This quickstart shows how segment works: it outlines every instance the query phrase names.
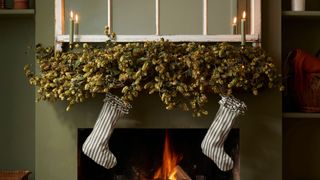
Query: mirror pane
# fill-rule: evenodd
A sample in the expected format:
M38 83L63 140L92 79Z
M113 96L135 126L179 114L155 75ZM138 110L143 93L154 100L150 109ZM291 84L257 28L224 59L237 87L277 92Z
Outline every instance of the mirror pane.
M232 34L232 25L233 17L237 16L237 0L222 0L224 1L218 0L208 0L208 34L212 35L227 34Z
M155 0L113 0L113 29L117 34L128 35L140 35L155 34Z
M202 0L160 0L160 34L167 35L178 34L185 35L202 34Z
M77 14L79 15L79 34L94 35L100 35L104 34L104 28L108 21L107 14L108 16L107 0L96 0L92 1L84 0L65 0L65 34L69 34L69 30L70 22L69 20L70 16L70 12L71 10Z

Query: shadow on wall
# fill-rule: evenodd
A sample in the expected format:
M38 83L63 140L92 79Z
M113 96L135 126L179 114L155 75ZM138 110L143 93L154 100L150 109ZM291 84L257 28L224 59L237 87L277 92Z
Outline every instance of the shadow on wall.
M219 97L215 95L209 97L209 102L206 107L210 114L201 118L193 118L191 112L184 112L179 109L174 110L170 111L166 110L165 107L157 95L142 95L134 100L132 104L133 107L130 111L129 115L119 120L117 124L117 128L207 128L211 123L218 109L218 103ZM67 106L67 104L63 102L57 102L53 104L53 106L58 115L58 119L64 124L65 124L73 131L78 128L93 127L94 124L98 116L103 105L104 96L100 95L94 98L89 99L85 102L81 104L78 104L72 107L68 113L65 109Z
M241 174L246 174L246 176L252 178L249 180L259 179L262 173L271 172L275 167L274 159L282 159L281 146L275 146L275 144L281 144L282 142L281 110L281 93L276 90L267 90L259 95L252 97L245 97L244 99L248 106L248 111L242 119L240 125L240 136L241 148L240 153L241 159L246 159L246 161L251 163L246 163L243 166L243 161L241 161ZM281 170L281 163L276 163L277 168ZM272 176L272 174L267 176Z
M66 111L67 105L67 103L61 101L55 102L51 104L54 108L58 117L57 119L63 124L67 126L70 130L72 132L72 136L76 139L76 133L78 128L91 127L93 127L95 121L99 114L101 108L103 104L103 97L102 95L95 98L92 98L80 104L77 104L71 107L70 111Z
M133 101L132 105L133 107L128 115L117 122L117 128L208 128L213 120L219 107L218 101L221 98L217 95L213 95L209 97L209 101L205 108L209 111L209 115L199 118L193 118L191 112L184 112L179 109L167 111L157 95L153 94L154 95L142 95ZM275 136L280 137L281 135L281 126L279 126L279 115L281 111L280 101L270 102L276 94L281 94L278 92L269 93L271 91L266 91L257 96L253 96L250 94L237 94L236 96L247 104L248 108L247 112L237 120L235 126L240 126L244 133L241 133L245 139L252 139L252 137L258 137L252 141L256 141L258 145L260 141L259 139L265 139L269 141L274 141L274 138L266 138ZM89 99L82 104L78 104L72 107L68 113L65 109L68 105L64 102L57 102L52 104L57 114L59 121L69 127L75 136L77 128L87 128L93 127L103 105L104 95L101 94L94 98ZM265 145L262 142L260 150L256 147L254 151L264 150ZM251 152L252 150L247 151Z

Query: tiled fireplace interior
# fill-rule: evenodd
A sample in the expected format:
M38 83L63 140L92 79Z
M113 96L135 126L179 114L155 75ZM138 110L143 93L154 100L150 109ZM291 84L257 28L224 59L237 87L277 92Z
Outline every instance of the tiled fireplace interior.
M232 180L234 175L232 171L226 172L220 171L213 162L202 153L200 144L208 129L147 129L125 128L115 129L110 140L110 149L117 158L118 164L113 168L108 170L96 164L81 152L81 147L85 140L92 130L88 128L85 129L78 129L78 180L162 180L170 178L155 178L156 171L162 168L164 143L166 138L166 132L171 152L177 156L178 160L177 165L182 172L189 178L193 180ZM225 151L237 162L239 162L239 129L232 129L225 143ZM240 165L236 163L238 167Z

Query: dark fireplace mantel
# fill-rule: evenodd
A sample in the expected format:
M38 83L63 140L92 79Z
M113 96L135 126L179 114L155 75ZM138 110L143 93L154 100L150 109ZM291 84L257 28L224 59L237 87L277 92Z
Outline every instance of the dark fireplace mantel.
M110 149L117 158L118 164L113 168L108 170L97 164L82 153L81 148L86 138L93 129L85 128L87 129L78 129L78 180L114 180L118 179L129 180L151 180L153 175L157 168L161 166L162 162L162 154L165 135L165 129L115 129L110 140ZM229 180L233 179L233 171L225 172L220 171L212 161L202 153L200 144L208 129L168 129L171 145L175 152L183 156L182 160L177 164L193 179L203 177L207 180ZM225 146L226 152L234 158L239 157L235 154L239 153L239 129L232 129L226 141Z

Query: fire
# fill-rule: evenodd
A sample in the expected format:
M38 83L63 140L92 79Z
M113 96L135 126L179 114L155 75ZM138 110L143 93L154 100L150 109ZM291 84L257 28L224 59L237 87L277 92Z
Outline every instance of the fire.
M176 175L177 171L176 167L179 162L182 158L183 157L176 154L171 150L169 138L168 131L166 131L165 138L165 140L163 152L162 166L157 170L153 178L155 179L172 180L177 180Z

